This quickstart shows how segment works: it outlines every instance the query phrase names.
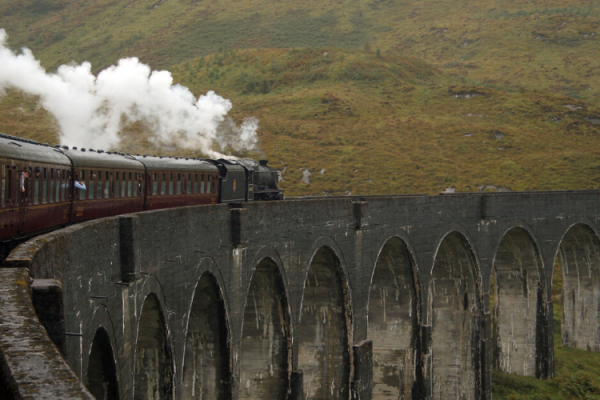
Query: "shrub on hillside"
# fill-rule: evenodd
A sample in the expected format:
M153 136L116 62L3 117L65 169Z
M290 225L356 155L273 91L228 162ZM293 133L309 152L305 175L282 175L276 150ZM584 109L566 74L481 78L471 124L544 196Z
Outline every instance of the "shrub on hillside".
M583 399L597 399L600 394L600 386L593 375L584 371L577 371L577 372L566 377L560 384L560 391L570 398Z

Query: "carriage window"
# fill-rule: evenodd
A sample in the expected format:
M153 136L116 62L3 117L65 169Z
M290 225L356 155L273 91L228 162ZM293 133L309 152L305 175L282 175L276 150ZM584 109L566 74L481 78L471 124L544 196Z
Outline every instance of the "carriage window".
M192 185L191 174L188 174L187 186L186 191L187 194L192 194Z
M133 174L129 173L129 179L127 183L128 183L127 190L127 197L131 197L132 195L132 182L131 177L132 179L132 175Z
M40 204L40 181L34 175L33 180L34 178L33 185L33 204ZM1 180L4 181L4 179Z
M7 165L8 172L7 179L7 192L6 190L7 195L7 199L10 203L13 198L12 187L13 189L13 174L11 170L11 167Z
M85 199L85 194L87 191L87 198L91 200L92 198L93 200L94 196L95 182L91 179L90 179L86 190L82 192L82 199Z
M67 189L67 185L66 174L67 174L66 170L64 170L62 176L63 177L62 184L61 197L61 201L65 201L65 193Z
M202 174L200 178L201 182L200 181L201 189L201 194L204 194L205 192L205 187L204 174Z
M55 193L55 202L60 202L60 193L61 183L60 179L61 175L61 171L60 169L56 169L56 174Z
M110 197L110 182L108 176L105 182L104 193L104 198L107 199Z
M126 196L126 175L123 171L121 174L121 180L118 182L120 182L119 187L120 196L123 198L127 197Z
M154 173L153 175L152 190L152 195L157 195L158 193L158 182L157 177L158 179L158 174Z
M174 190L173 173L170 174L169 189L169 195L173 195Z
M54 194L55 198L55 202L60 202L60 179L58 179L55 183L54 181L55 187ZM59 177L58 173L58 169L57 172L57 178Z
M161 195L166 195L166 174L164 173L162 174L161 187Z
M49 191L48 195L49 199L49 203L53 203L54 201L54 184L55 184L54 180L50 180L49 185ZM52 172L51 175L53 175Z
M42 204L46 204L47 202L47 180L44 179L42 182ZM45 177L46 168L44 168L44 175Z
M13 201L14 197L14 174L12 170L12 169L16 168L9 165L7 165L7 186L6 190L7 196L7 200L11 206Z
M135 197L137 196L138 186L138 174L136 173L135 172L134 177L135 178L132 184L133 186L133 192L132 190L133 197Z
M54 168L51 168L50 171L50 179L54 179Z
M177 190L176 194L180 195L181 194L182 186L181 178L181 174L177 174L178 181L177 182Z
M85 177L85 170L81 170L81 175L80 179L83 180L87 179ZM45 176L45 168L44 170L44 178Z
M97 182L97 194L96 198L98 199L102 199L103 195L103 182L101 179L102 174L99 172L98 176L99 180Z
M120 185L119 176L119 172L115 172L115 177L114 196L115 198L119 198L120 196Z
M211 188L212 176L208 176L207 188L206 192L209 193L211 193Z
M133 173L129 172L129 180L133 179L132 178L132 174Z
M194 189L193 194L198 194L198 174L194 174Z

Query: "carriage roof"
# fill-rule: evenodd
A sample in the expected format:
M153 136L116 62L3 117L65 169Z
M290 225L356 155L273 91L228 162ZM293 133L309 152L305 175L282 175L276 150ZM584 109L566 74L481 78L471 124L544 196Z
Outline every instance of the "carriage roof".
M53 164L66 165L70 166L72 162L63 154L61 150L30 140L15 137L3 134L0 134L0 157L12 159L23 160L30 162L34 162Z
M206 161L197 159L188 159L177 157L167 157L145 156L132 156L132 157L145 165L149 172L154 171L162 170L184 172L218 172L218 169L212 164Z

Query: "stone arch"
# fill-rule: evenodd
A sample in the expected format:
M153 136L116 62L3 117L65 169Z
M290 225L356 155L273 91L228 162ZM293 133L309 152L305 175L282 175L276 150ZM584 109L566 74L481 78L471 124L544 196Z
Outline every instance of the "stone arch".
M373 342L373 397L377 399L389 399L410 398L415 381L418 333L418 322L420 305L414 259L405 241L396 235L387 240L380 250L372 276L369 294L367 339Z
M228 326L226 308L222 292L215 276L210 272L205 272L199 279L196 285L189 313L184 356L182 392L185 399L209 399L227 400L231 398L230 336Z
M96 331L92 344L90 352L85 383L86 387L96 399L115 400L119 400L119 391L116 366L113 349L111 343L110 337L105 329L101 327Z
M295 330L295 334L298 345L298 367L303 373L303 388L306 399L328 400L333 399L348 399L350 392L350 377L352 361L350 346L352 342L352 325L349 290L341 262L336 252L330 246L322 246L313 253L305 279L299 322Z
M168 331L161 305L156 293L150 293L145 299L141 311L138 324L134 366L134 400L146 399L157 400L171 400L173 396L173 377L174 371L172 353L168 339Z
M269 259L277 266L279 275L280 275L283 286L283 291L289 300L288 294L290 293L289 281L284 267L283 266L283 262L278 251L273 246L265 245L260 248L256 253L253 258L250 265L253 265L252 274L256 266L265 259ZM290 304L289 306L290 326L290 332L293 336L293 325L292 323L294 314ZM246 291L248 290L252 282L248 280Z
M240 362L241 370L239 399L283 399L287 397L291 372L291 335L289 307L283 279L278 265L272 258L263 258L255 267L247 292L246 302L243 315L242 335L240 351Z
M600 351L600 294L599 279L600 257L600 243L597 233L589 224L579 223L570 227L563 237L558 248L557 262L562 270L561 311L561 329L562 345L592 351Z
M428 303L432 327L431 351L432 379L432 397L437 400L452 398L468 400L480 397L481 356L480 339L481 326L479 290L478 285L478 267L473 249L465 235L457 231L452 231L443 238L436 252L430 281Z
M538 320L543 320L544 313L543 266L539 252L537 242L531 232L523 226L513 226L505 232L499 244L495 254L492 271L495 284L494 292L493 323L493 366L503 372L526 376L534 376L538 375L536 364L541 352L538 347L543 343L538 336L541 334Z
M107 386L115 386L118 390L116 396L112 395L107 395L107 399L116 398L120 397L120 390L122 390L120 383L122 381L121 372L115 349L118 347L114 330L114 326L109 312L107 308L104 304L100 304L95 308L92 316L85 324L84 332L93 332L94 336L90 338L87 335L82 338L82 348L89 350L86 357L82 357L82 377L81 379L87 387L89 381L93 382L98 379L100 375L104 376ZM97 392L91 391L95 394L96 398L104 398L104 394L98 397ZM111 363L114 367L114 377L110 366L106 365ZM101 358L109 355L112 361ZM102 350L98 354L98 349Z

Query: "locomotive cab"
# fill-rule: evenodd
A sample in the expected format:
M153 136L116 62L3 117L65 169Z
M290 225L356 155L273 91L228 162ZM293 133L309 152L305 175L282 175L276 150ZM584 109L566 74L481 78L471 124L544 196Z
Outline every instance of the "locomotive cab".
M248 195L249 190L246 169L235 160L218 159L220 160L205 160L212 163L218 168L220 181L219 190L219 203L225 203L247 201L249 196Z
M239 163L245 167L248 172L248 176L249 188L252 187L253 196L250 200L283 200L284 196L284 192L278 188L278 173L272 168L268 166L268 160L261 160L258 162L252 159L247 158L239 160Z

